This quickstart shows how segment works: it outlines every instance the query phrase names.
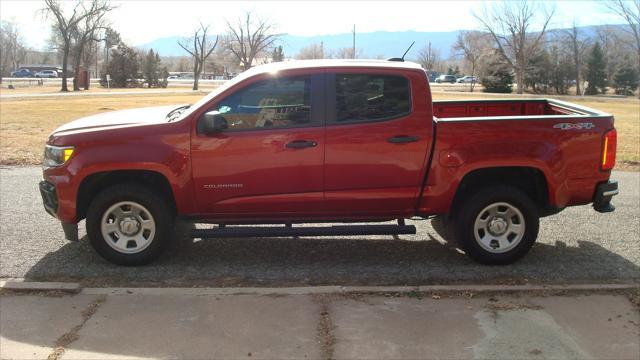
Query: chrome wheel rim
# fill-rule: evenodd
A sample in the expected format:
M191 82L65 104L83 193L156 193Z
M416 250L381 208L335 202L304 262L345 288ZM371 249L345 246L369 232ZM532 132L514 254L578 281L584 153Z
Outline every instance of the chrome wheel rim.
M124 201L114 204L105 211L101 221L101 228L102 236L109 246L120 253L129 254L139 253L148 247L152 242L155 236L156 226L153 216L145 207L138 203L130 201Z
M522 241L525 231L525 219L519 209L508 203L502 202L497 202L489 205L479 212L474 224L474 237L478 244L485 250L491 253L503 253L513 249Z

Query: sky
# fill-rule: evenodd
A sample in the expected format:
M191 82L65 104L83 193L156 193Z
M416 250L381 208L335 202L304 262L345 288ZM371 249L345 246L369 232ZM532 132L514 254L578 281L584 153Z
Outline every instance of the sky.
M113 27L120 32L124 40L134 45L141 45L162 37L177 36L187 36L198 23L210 24L213 33L224 33L226 19L234 20L249 10L276 23L278 32L304 36L349 33L355 23L356 32L391 31L404 31L408 30L430 32L478 29L478 24L472 13L481 13L483 8L492 6L492 1L292 1L176 1L129 0L125 1L111 1L119 7L110 13L109 17ZM43 1L29 0L0 0L0 20L17 22L28 46L38 49L44 49L49 35L50 22L37 11L43 7ZM543 6L556 9L551 28L564 28L570 26L574 20L579 26L623 23L618 17L608 11L602 1L561 0L557 1L538 1ZM73 5L72 1L66 0L67 5Z

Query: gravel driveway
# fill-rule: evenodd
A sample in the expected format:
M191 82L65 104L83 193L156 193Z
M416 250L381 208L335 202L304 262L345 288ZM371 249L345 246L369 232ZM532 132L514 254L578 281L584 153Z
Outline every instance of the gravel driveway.
M514 265L498 267L478 265L441 240L426 221L413 222L418 228L418 235L395 238L389 236L336 238L224 239L190 242L182 235L175 250L150 266L130 268L111 265L97 256L90 247L86 238L77 243L67 242L57 221L43 211L37 185L42 173L39 167L5 167L0 170L0 277L23 277L34 280L76 280L89 285L238 286L352 285L424 285L442 283L517 283L534 282L557 283L616 282L640 282L640 173L615 172L613 178L620 180L621 194L613 200L618 210L610 214L599 214L588 206L569 208L558 215L542 219L538 242L526 257ZM81 237L84 233L84 221L81 225Z

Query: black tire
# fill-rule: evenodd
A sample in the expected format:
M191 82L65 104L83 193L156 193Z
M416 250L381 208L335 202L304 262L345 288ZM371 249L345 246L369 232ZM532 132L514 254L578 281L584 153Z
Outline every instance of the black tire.
M455 237L459 245L469 257L482 264L495 265L511 264L522 257L530 250L537 238L539 227L539 215L535 204L527 194L516 188L507 186L495 186L481 189L463 200L454 219ZM508 251L498 253L489 251L479 244L476 239L475 220L486 207L497 203L506 203L520 211L524 222L524 231L521 239L513 248L505 247Z
M154 260L163 253L173 238L174 230L174 215L167 200L163 197L156 194L151 190L141 185L133 183L125 183L112 186L99 193L92 201L88 209L86 219L86 229L91 245L99 255L108 261L118 265L133 266L144 265ZM108 244L101 231L101 221L106 211L116 203L127 201L138 203L148 210L155 224L155 231L148 246L139 252L133 253L124 253L117 250Z
M452 224L451 220L445 215L439 215L434 217L430 221L431 225L435 232L441 237L448 242L451 242L454 238L453 232L451 228Z

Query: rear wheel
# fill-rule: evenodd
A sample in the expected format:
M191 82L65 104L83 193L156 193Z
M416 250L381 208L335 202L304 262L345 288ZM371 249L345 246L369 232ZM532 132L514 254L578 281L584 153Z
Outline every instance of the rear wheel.
M452 228L452 223L450 219L445 215L440 215L433 217L430 221L432 227L437 234L441 237L448 242L450 242L454 239Z
M86 228L91 244L98 254L110 262L121 265L141 265L151 262L161 254L171 240L173 233L173 217L165 199L155 194L146 188L136 184L121 184L106 189L97 195L91 203L87 212Z
M497 186L482 189L469 197L463 204L455 219L455 232L456 240L468 256L481 263L488 264L511 264L526 254L533 245L537 237L539 225L539 217L537 209L533 201L523 192L516 188L504 186Z

